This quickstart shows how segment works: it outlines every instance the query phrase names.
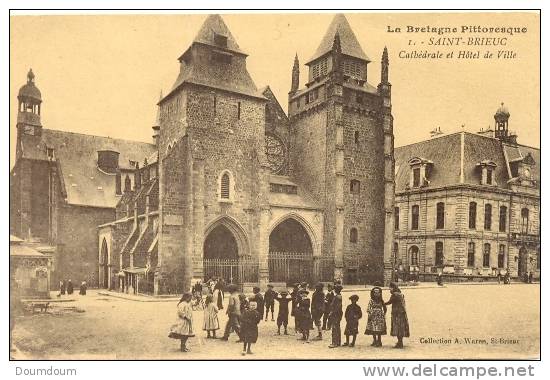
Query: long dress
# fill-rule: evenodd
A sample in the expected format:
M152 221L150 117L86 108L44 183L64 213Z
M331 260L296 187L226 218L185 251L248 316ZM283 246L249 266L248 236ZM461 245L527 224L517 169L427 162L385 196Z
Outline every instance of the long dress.
M219 330L218 310L214 303L213 302L208 304L204 311L203 330L209 331L214 330Z
M177 339L181 339L187 337L194 337L193 324L193 318L192 309L189 302L180 302L177 307L177 318L175 323L171 326L169 336L171 338Z
M372 298L369 302L367 309L368 316L367 325L365 333L367 335L387 335L387 330L386 321L385 319L386 307L383 302L379 301L374 301Z
M242 313L240 322L241 322L240 328L241 328L240 334L240 338L243 342L250 343L256 343L258 338L258 324L262 317L256 310L247 310Z
M390 335L400 337L410 337L409 325L406 311L404 295L400 292L393 292L390 299L386 304L392 304L392 309L391 328Z
M351 304L347 306L345 313L346 325L344 333L346 335L358 335L358 327L359 321L362 317L362 311L358 304Z

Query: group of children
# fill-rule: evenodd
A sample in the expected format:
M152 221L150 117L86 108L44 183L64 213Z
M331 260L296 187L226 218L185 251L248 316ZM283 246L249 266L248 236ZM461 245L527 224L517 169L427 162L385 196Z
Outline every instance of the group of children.
M235 332L243 344L243 355L252 354L251 345L258 340L258 325L265 315L266 322L271 312L271 321L274 321L274 306L276 301L279 305L276 322L278 335L281 335L281 327L284 327L284 335L288 335L289 314L294 317L295 333L301 334L300 340L310 343L310 332L316 328L317 334L312 340L323 340L322 330L332 330L332 341L328 348L343 346L354 347L359 330L359 321L363 316L361 308L357 303L360 298L354 294L349 297L350 302L344 313L341 292L343 288L340 283L328 284L328 293L324 293L324 286L321 282L315 286L315 290L310 298L307 283L296 284L290 294L285 290L276 293L271 284L262 296L259 287L253 287L253 296L247 297L238 291L237 286L230 284L227 290L230 294L227 310L228 318L222 339L227 341L231 332ZM404 309L404 299L396 285L392 290L392 297L388 303L383 303L382 290L378 285L371 290L367 311L368 317L365 334L373 336L372 347L382 347L381 336L387 334L386 321L386 304L392 304L392 336L398 336L397 348L403 348L402 340L403 336L408 336L408 323ZM181 351L190 351L186 345L187 338L194 335L192 326L191 293L185 293L178 304L178 321L172 328L169 337L182 340ZM202 329L207 332L207 339L217 339L216 332L220 327L218 316L219 310L211 295L207 295ZM340 324L343 317L346 321L344 332L346 342L342 344ZM398 325L394 330L394 318ZM399 294L394 295L395 288Z

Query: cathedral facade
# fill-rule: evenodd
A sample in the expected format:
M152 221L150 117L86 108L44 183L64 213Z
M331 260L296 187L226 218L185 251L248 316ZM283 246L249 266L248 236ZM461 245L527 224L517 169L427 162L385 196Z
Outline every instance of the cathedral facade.
M306 64L309 68L304 87L300 87L299 61L296 56L293 69L287 117L269 88L258 91L246 68L246 56L219 15L208 16L192 45L179 57L180 72L172 90L159 101L158 161L159 179L158 254L155 271L154 293L164 293L172 275L181 278L181 286L188 287L193 280L219 276L236 283L252 283L341 280L345 283L384 280L384 257L391 256L393 219L393 137L387 51L382 56L382 75L377 88L367 82L368 59L343 15L335 16L315 54Z

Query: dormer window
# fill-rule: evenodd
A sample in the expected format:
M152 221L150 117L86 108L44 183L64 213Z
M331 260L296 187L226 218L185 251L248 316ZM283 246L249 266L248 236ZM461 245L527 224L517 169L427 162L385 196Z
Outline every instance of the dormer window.
M417 188L421 187L428 186L430 182L428 179L433 165L432 161L419 157L414 157L408 161L411 168L410 185L413 188Z
M48 159L53 160L54 158L54 149L52 148L46 148L47 155Z
M222 35L217 33L215 33L214 36L214 41L216 45L221 47L226 48L228 39L227 36Z
M496 185L494 174L497 165L492 161L486 160L484 160L477 164L476 166L481 168L481 174L480 183L483 185Z

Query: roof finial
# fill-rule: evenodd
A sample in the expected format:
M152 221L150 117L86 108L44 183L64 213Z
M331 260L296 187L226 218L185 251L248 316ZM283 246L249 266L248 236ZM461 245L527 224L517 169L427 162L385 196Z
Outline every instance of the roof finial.
M27 76L29 84L30 82L34 82L35 75L34 74L32 70L32 68L30 68L28 73Z

